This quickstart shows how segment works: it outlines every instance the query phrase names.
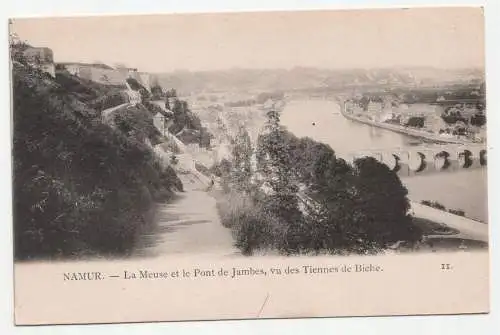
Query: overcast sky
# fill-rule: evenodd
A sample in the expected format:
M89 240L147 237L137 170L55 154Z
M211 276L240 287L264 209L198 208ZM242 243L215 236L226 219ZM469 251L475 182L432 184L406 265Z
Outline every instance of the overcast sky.
M99 61L112 65L119 63L151 72L168 72L176 69L197 70L210 70L236 67L245 68L287 68L295 66L305 66L331 68L364 68L402 66L431 66L443 68L480 67L484 66L484 29L483 14L480 9L441 8L431 9L301 12L248 13L228 14L192 14L176 15L91 17L36 19L15 19L11 27L20 37L35 46L47 46L53 50L56 62L74 61L83 62Z

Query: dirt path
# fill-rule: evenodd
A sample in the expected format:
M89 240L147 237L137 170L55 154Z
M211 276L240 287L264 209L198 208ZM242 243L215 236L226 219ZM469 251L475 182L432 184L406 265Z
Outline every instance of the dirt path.
M177 194L176 198L165 204L159 206L155 218L155 229L143 235L136 253L139 256L162 256L176 254L182 255L195 254L202 256L227 256L238 254L238 250L233 245L233 240L230 230L222 226L216 207L215 199L206 190L206 186L192 175L179 175L184 184L185 192Z

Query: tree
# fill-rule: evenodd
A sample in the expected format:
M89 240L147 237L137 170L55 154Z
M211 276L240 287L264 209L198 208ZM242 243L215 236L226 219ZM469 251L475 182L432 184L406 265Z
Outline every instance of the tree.
M480 127L486 124L486 117L484 113L485 112L478 112L472 116L470 120L470 124L475 126L479 126Z
M289 145L288 134L280 124L280 115L278 111L272 110L267 114L268 118L264 133L259 136L257 153L258 167L265 177L265 181L271 189L272 193L266 201L265 207L267 211L273 213L286 225L285 230L284 245L280 248L286 252L297 252L300 250L301 228L303 221L302 213L299 208L299 201L297 192L299 191L298 184L294 174L293 167L292 151Z
M402 184L396 173L392 171L384 164L371 157L366 157L355 161L355 187L356 191L355 206L356 213L358 214L354 222L360 228L361 238L369 241L379 248L384 248L389 244L400 240L407 241L413 241L418 240L421 236L421 232L412 224L411 217L407 214L410 207L409 201L407 197L408 191Z
M386 166L372 158L364 158L356 161L354 168L347 164L344 160L336 158L333 150L327 146L317 146L316 157L312 162L313 172L309 185L310 197L318 203L315 209L308 218L306 233L305 244L309 249L317 251L326 249L331 252L338 253L354 252L359 253L367 253L376 252L399 240L408 241L414 241L420 238L420 233L413 225L407 213L409 206L407 191L402 185L397 175Z
M239 128L238 134L234 142L232 148L233 167L232 174L232 179L233 183L238 190L245 192L249 190L250 184L250 180L252 172L251 169L251 158L253 151L250 137L247 130L243 126Z
M185 105L179 100L175 100L175 102L173 108L173 123L169 129L171 132L175 134L182 130L186 126L187 118L185 113L184 108Z
M420 117L412 116L414 117L410 117L406 124L407 126L412 127L419 128L423 128L425 123L425 121L424 117Z
M173 88L169 90L168 90L165 95L168 100L168 98L177 97L177 91Z
M155 85L151 87L151 92L153 101L154 100L161 100L161 99L163 95L163 90L161 86L159 85Z

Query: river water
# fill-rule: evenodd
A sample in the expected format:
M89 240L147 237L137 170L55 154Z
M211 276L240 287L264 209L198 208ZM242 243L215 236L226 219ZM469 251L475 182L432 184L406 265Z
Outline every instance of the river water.
M302 137L306 136L331 146L340 157L344 154L366 150L402 148L423 144L417 139L387 130L358 123L345 119L340 113L340 108L336 102L321 100L310 100L300 101L288 102L282 113L281 120L283 125L297 136ZM414 201L429 200L438 201L448 208L465 210L466 216L484 222L488 222L487 207L487 183L486 168L467 170L451 173L442 173L402 178L402 182L408 189L410 199Z

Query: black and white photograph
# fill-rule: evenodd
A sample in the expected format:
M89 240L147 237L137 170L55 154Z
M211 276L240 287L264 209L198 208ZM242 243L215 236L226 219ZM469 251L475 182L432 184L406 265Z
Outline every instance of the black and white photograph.
M374 315L471 313L488 311L487 105L484 59L484 14L482 8L428 8L133 15L27 18L12 18L9 22L11 70L13 216L16 322L20 324L83 323ZM371 291L358 306L328 307L329 291L336 286L346 293L335 292L335 300L369 282ZM374 302L379 290L396 290L398 280L413 288L419 270L423 282L412 293L431 304L391 295L385 307ZM107 295L140 302L121 316L107 304ZM435 291L445 295L467 286L459 300L434 303ZM87 300L89 295L102 296L103 305L97 309ZM282 297L287 292L306 290L295 299ZM162 294L179 299L159 302ZM81 302L81 307L68 307L69 301ZM473 289L464 282L481 280ZM53 307L45 306L44 299L54 299ZM406 263L407 269L390 262Z

